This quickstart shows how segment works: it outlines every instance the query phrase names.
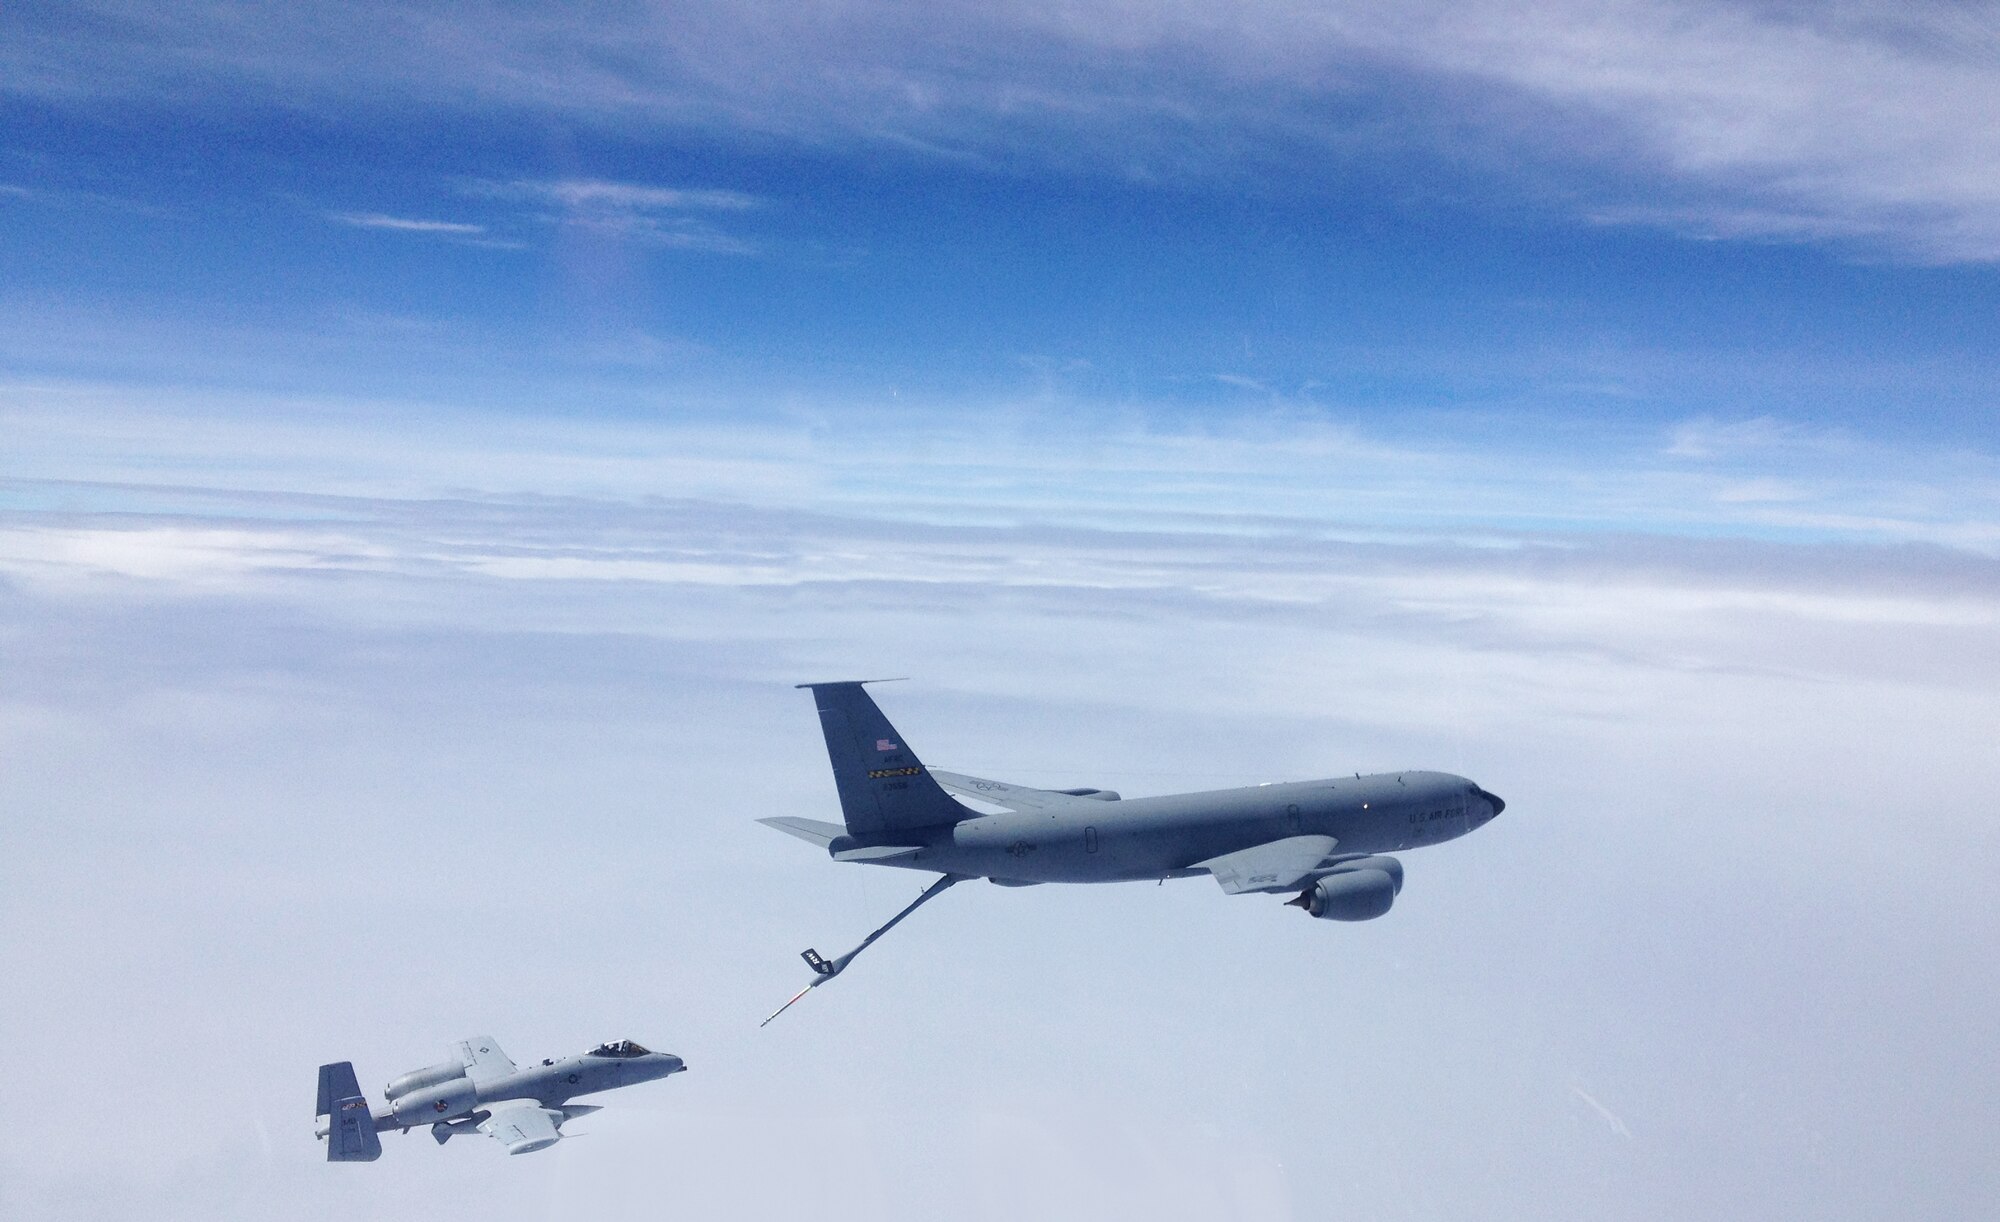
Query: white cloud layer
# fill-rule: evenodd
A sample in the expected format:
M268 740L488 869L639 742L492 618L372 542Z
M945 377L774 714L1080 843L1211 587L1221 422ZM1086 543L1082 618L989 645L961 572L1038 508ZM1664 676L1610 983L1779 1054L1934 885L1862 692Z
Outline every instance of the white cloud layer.
M1984 470L1873 450L1864 482L1832 439L1765 422L1702 422L1622 448L1596 472L1396 442L1293 419L1201 436L1143 422L1086 434L1025 410L931 424L848 409L724 427L695 417L571 427L354 403L233 404L90 387L12 387L0 498L0 810L0 1043L93 1053L21 1058L11 1089L37 1102L34 1139L0 1149L0 1208L19 1217L322 1218L387 1215L429 1199L490 1219L781 1216L896 1218L1160 1217L1187 1206L1272 1217L1595 1218L1970 1216L1994 1197L1995 1064L1978 1052L1992 1012L2000 836L1980 804L2000 783L2000 567L1979 551L1895 539L1992 535ZM797 949L856 937L910 896L913 879L834 864L750 821L777 812L829 817L833 794L801 678L911 673L881 699L928 761L1037 784L1107 784L1133 794L1419 764L1463 771L1508 797L1507 815L1469 840L1409 855L1409 888L1383 922L1332 929L1197 880L1161 887L959 889L768 1031L754 1023L801 983ZM689 1075L621 1097L555 1151L508 1163L480 1143L397 1141L367 1169L321 1164L304 1102L318 1061L351 1056L372 1085L478 1030L525 1058L628 1035L688 1056ZM1871 522L1914 495L1920 469L1956 518L1770 532L1770 501L1701 501L1735 480L1797 483L1815 516ZM120 1141L135 1115L175 1115L176 1141ZM1459 517L1451 493L1498 497Z
M1053 519L1095 527L1355 538L1437 538L1508 545L1549 532L1577 531L1939 545L1989 555L2000 550L2000 459L1967 446L1899 445L1767 417L1693 417L1662 431L1610 422L1544 439L1529 422L1432 413L1358 427L1330 408L1282 404L1210 422L1049 397L969 403L713 403L694 395L649 399L624 418L580 419L402 403L123 388L107 384L44 382L0 386L0 416L14 441L7 472L31 477L52 471L103 484L189 484L406 495L421 492L570 495L615 501L666 495L819 510L834 508L926 521L1012 523Z

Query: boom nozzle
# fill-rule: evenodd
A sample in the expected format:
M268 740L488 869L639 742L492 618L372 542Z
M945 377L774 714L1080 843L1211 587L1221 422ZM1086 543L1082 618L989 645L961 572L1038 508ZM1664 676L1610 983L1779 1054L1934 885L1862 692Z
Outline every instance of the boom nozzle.
M814 980L761 1023L759 1027L766 1026L810 991L836 977L863 951L917 908L966 876L945 874L921 893L918 898L869 935L852 950L830 960L821 955L813 947L806 950L800 955L815 974Z
M768 1025L820 983L825 978L819 978L797 993L764 1020L760 1024L760 1029Z

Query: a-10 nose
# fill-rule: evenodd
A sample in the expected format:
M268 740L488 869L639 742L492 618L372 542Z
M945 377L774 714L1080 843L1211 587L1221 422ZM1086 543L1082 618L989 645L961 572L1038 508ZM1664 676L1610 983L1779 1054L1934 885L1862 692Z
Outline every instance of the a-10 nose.
M686 1065L681 1057L670 1054L652 1054L651 1058L655 1064L661 1071L661 1076L685 1071Z

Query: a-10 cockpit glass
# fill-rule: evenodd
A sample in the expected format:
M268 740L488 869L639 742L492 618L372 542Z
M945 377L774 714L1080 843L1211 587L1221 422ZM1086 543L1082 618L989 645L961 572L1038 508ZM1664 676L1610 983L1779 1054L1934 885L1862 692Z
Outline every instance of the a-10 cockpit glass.
M633 1041L623 1040L601 1045L591 1051L589 1055L607 1057L635 1057L649 1054L649 1050Z

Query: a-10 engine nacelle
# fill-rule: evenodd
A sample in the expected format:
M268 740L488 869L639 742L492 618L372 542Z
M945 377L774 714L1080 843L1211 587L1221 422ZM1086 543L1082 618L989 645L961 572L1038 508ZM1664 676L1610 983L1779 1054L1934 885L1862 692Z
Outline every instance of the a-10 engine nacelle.
M392 1103L396 1123L406 1128L421 1124L430 1124L462 1115L472 1110L477 1103L477 1089L469 1078L460 1076L401 1095Z
M1304 908L1313 918L1346 921L1371 920L1388 912L1403 883L1403 869L1400 862L1392 857L1376 856L1340 863L1333 872L1322 877L1288 904Z
M385 1098L392 1102L406 1094L456 1078L465 1077L466 1067L458 1061L448 1061L401 1075L388 1083L385 1089Z

